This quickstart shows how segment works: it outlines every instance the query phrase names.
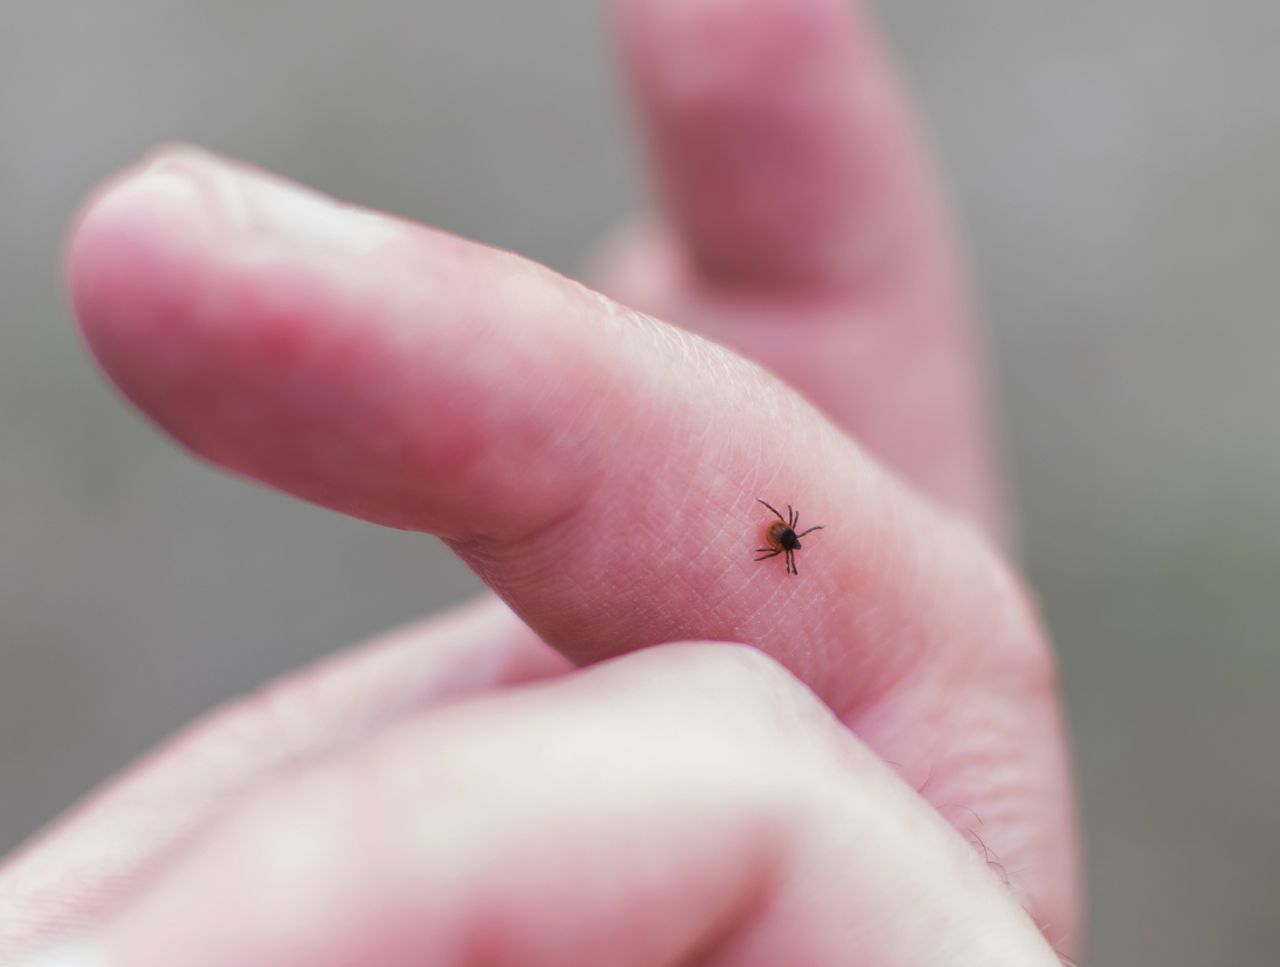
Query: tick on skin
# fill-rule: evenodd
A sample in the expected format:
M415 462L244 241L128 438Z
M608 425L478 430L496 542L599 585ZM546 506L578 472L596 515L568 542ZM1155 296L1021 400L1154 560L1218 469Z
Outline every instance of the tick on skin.
M778 519L769 524L765 536L767 547L757 548L755 552L761 555L753 560L760 561L781 554L785 555L786 571L793 575L798 575L795 560L795 552L803 547L798 539L816 530L823 529L822 525L816 525L800 533L795 530L799 515L788 504L788 517L784 517L772 506L758 497L757 501L770 510Z

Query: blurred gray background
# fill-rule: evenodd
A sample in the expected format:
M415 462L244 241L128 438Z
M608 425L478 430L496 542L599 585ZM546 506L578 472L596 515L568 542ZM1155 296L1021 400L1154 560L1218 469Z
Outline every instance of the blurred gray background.
M1031 573L1061 648L1083 788L1096 964L1274 965L1280 953L1280 388L1280 5L1259 0L1094 0L1068 5L898 0L880 11L934 135L965 227L994 330ZM350 200L395 210L570 270L588 242L644 199L643 175L628 155L629 133L604 34L603 0L326 4L139 0L110 3L0 3L0 853L6 852L98 781L208 706L315 656L466 595L476 582L429 538L378 530L226 478L195 464L136 418L101 380L77 339L59 283L59 249L75 205L96 181L159 140L186 139L269 166Z

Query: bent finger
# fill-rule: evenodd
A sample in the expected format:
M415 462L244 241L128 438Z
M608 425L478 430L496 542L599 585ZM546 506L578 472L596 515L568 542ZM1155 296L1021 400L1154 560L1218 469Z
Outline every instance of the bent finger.
M96 964L171 965L178 951L187 967L270 964L276 967L338 967L349 964L634 965L874 964L889 967L948 962L1005 965L1057 964L1044 941L978 858L922 802L775 665L731 645L684 645L651 650L560 680L435 710L321 766L282 778L210 835L143 899L95 937Z
M207 715L142 760L33 840L0 868L0 962L65 936L90 932L145 888L164 862L247 795L280 773L355 745L394 722L417 714L433 704L481 691L553 675L568 667L563 657L545 645L501 603L490 597L391 633L297 673Z

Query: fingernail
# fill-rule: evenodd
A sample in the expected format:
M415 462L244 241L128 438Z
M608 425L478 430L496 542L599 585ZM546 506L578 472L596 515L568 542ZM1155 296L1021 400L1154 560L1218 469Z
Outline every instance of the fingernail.
M198 148L184 145L167 147L152 155L141 176L142 182L184 180L198 190L207 205L226 226L244 237L248 244L280 242L294 248L345 254L366 254L403 235L402 226L386 216L340 203L327 195L267 173L217 157Z
M30 959L19 962L12 967L108 967L108 962L101 949L94 945L86 943L77 943L51 949Z

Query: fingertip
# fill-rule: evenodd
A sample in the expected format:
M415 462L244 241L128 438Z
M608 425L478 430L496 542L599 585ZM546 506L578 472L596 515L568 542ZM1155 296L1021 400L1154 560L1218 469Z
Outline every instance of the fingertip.
M545 379L570 353L592 359L590 321L600 312L599 299L530 262L432 230L351 206L245 165L184 150L165 151L110 181L91 198L73 229L67 252L67 280L75 313L98 361L127 397L189 450L216 464L358 517L461 539L508 520L516 533L560 512L579 492L547 452L552 445L570 447L561 417L578 406L580 384L606 384L608 374L553 385ZM532 389L542 404L534 415L522 401Z
M758 85L799 65L822 66L820 62L835 46L848 41L854 13L846 0L628 0L618 0L617 9L622 44L648 88L643 93L695 104L723 97L737 98L744 79Z
M93 356L123 393L145 409L146 373L163 365L165 326L199 283L201 238L208 226L197 183L177 170L154 169L145 161L116 174L93 192L76 217L65 247L64 276L74 316Z
M330 196L260 170L184 144L159 147L94 190L74 221L67 247L67 276L77 307L97 293L103 276L117 276L122 267L132 266L135 272L153 267L148 264L197 243L206 247L205 253L251 261L276 252L317 256L334 255L346 258L371 254L404 238L405 228L394 219L338 202ZM104 259L112 271L102 269Z
M619 0L618 25L634 96L648 136L663 204L684 240L690 261L705 279L724 288L820 291L847 289L880 272L887 253L912 244L922 230L918 205L923 195L906 109L872 24L857 5L840 0Z
M323 194L261 171L182 144L161 147L111 178L93 192L75 218L66 246L64 270L72 307L93 352L125 393L143 405L144 384L157 381L165 367L229 345L255 328L262 333L273 322L276 342L289 342L286 322L316 308L316 278L325 277L337 291L361 272L364 258L400 242L409 233L396 220L342 204Z

